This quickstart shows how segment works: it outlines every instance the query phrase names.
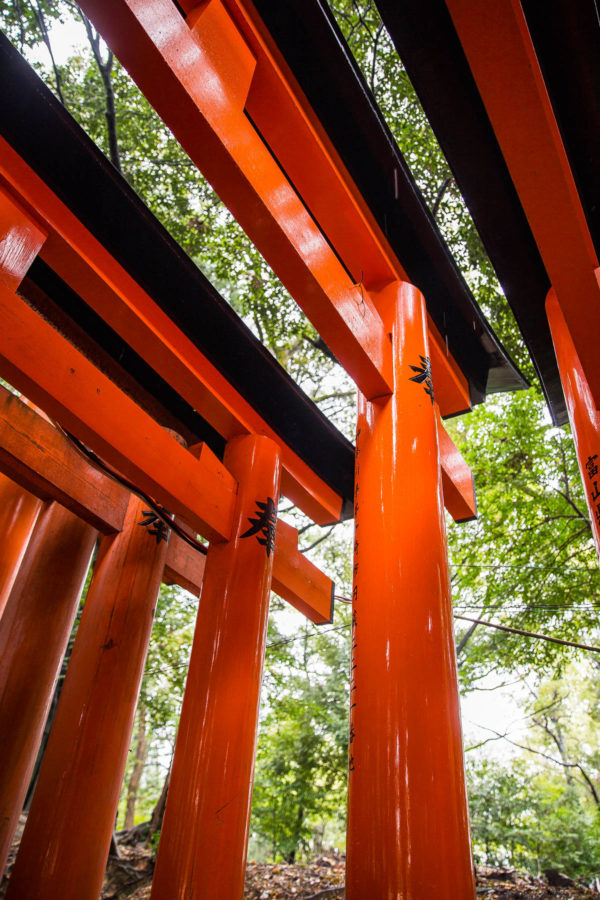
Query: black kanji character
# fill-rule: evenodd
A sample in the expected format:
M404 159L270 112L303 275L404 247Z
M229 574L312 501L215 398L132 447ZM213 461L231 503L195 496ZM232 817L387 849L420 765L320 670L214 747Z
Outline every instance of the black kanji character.
M599 481L595 480L591 483L593 484L593 488L591 496L591 501L596 501L599 496L600 498L600 492L598 489L598 482Z
M353 755L352 755L349 760L349 772L353 772L355 768L354 759Z
M432 404L434 403L433 380L432 382L431 363L429 357L420 356L422 367L417 367L410 365L410 369L418 374L408 379L417 383L425 385L425 391L430 397Z
M268 497L265 502L257 501L257 518L248 517L251 526L240 538L246 538L256 534L258 542L266 548L267 557L273 551L275 543L277 516L275 504L272 498ZM264 537L258 536L260 532Z
M355 732L353 724L351 722L350 726L349 735L349 743L352 743L355 737Z
M157 545L162 541L167 541L169 536L170 530L161 518L152 510L142 510L143 519L137 524L147 528L149 534L155 537Z
M594 463L598 456L597 454L592 455L594 456L589 456L585 464L587 472L588 478L591 479L598 474L598 465Z
M352 625L354 628L357 624L357 611L354 609L352 613Z

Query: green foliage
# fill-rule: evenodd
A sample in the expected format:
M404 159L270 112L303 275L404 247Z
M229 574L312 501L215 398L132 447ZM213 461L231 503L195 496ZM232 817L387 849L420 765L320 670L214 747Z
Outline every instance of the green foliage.
M597 640L597 597L600 581L587 510L572 441L565 430L551 427L539 393L534 389L513 395L497 397L450 425L455 440L474 472L478 503L478 521L449 531L455 603L458 613L498 621L523 629L581 642ZM470 624L460 626L458 642L461 674L465 688L493 669L518 670L525 660L531 668L548 671L573 655L557 646L480 628L470 634Z
M326 625L321 632L306 625L296 641L285 642L272 622L267 660L268 668L263 695L264 716L261 726L256 766L251 830L270 845L273 855L292 862L299 850L308 848L317 823L344 816L347 758L347 707L349 660L348 643L340 634L344 634L347 623L342 621L335 632Z
M469 765L467 769L474 854L476 862L494 866L509 865L538 874L547 868L556 868L573 877L593 878L599 873L600 824L596 810L584 801L577 791L566 785L561 776L533 770L521 759L509 765L500 765L485 761Z

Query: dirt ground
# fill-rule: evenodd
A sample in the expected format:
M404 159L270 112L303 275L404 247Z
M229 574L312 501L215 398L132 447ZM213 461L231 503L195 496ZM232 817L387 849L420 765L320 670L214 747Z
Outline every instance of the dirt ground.
M345 862L343 857L331 854L319 857L309 864L264 864L250 861L247 868L244 900L341 900L344 895ZM544 877L538 878L512 870L477 867L477 898L488 900L585 900L600 900L600 893L566 878L554 870L548 870ZM120 858L110 857L101 896L102 900L149 900L154 863L152 854L135 830L120 835L119 848ZM12 869L22 830L23 822L12 846L6 874ZM0 887L0 897L4 897L7 881L5 876Z

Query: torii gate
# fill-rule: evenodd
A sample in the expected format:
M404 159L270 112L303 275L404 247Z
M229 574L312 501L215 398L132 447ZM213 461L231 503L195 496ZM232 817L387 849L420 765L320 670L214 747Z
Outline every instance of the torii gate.
M2 256L0 374L114 468L210 542L200 598L199 615L153 887L153 898L241 898L269 588L275 576L281 592L318 621L330 620L331 583L298 556L293 530L274 524L279 488L318 524L340 519L349 506L355 517L347 898L410 897L470 900L475 894L469 841L443 507L461 522L476 515L471 475L439 420L482 400L493 370L499 388L525 385L466 291L393 146L391 197L410 210L415 252L403 258L333 144L260 15L249 0L209 0L198 5L160 0L89 0L81 4L360 388L355 473L350 497L310 446L291 434L289 417L264 412L258 392L252 402L182 325L181 298L157 287L156 260L122 226L121 213L153 241L147 212L130 212L122 187L3 41L0 50L9 89L0 138ZM130 498L117 536L106 540L89 600L89 627L82 625L65 689L7 896L11 899L98 896L137 693L153 602L163 572L199 587L160 540L140 545L147 534L135 525L144 504ZM222 461L206 441L189 452L96 364L90 347L72 325L99 320L122 341L202 418L209 434L227 442ZM46 471L37 457L8 471L41 496L55 496L98 527L99 510L82 488L81 461L70 458L66 477ZM100 601L134 564L142 579L138 607L116 625ZM107 727L112 738L98 747L99 726L81 714L88 704L108 715L108 704L124 678L129 694ZM78 163L39 152L34 113L73 150ZM407 277L418 256L432 290L429 312L422 293ZM85 174L90 172L112 219L95 218ZM29 551L27 526L12 552L17 585ZM20 495L31 525L40 509ZM80 802L82 790L95 791L93 811ZM342 72L362 103L356 72ZM340 442L330 435L336 461L346 459ZM122 589L138 597L135 571ZM379 119L372 140L387 140ZM117 501L102 497L114 518ZM168 270L182 279L186 263ZM88 771L93 747L96 779Z

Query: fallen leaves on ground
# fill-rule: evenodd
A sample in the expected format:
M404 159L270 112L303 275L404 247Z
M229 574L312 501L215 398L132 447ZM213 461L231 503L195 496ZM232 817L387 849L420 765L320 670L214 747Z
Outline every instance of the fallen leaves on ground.
M266 864L251 862L247 866L244 900L289 900L293 898L300 900L318 900L336 900L343 896L345 862L343 858L335 855L321 856L311 864Z
M247 866L244 900L342 900L344 891L345 859L337 854L326 854L308 863L259 863L252 861ZM510 869L494 869L487 867L477 867L477 900L600 900L600 893L576 882L555 870L548 870L539 878ZM100 900L149 900L154 863L151 851L147 848L139 828L119 834L119 858L110 856ZM12 867L24 823L23 819L16 839L11 848L8 870ZM0 891L0 897L4 896L8 880L4 879Z
M600 893L582 885L566 877L556 870L548 870L544 876L539 878L510 869L494 869L486 867L478 867L476 881L478 899L487 900L585 900L598 900Z

